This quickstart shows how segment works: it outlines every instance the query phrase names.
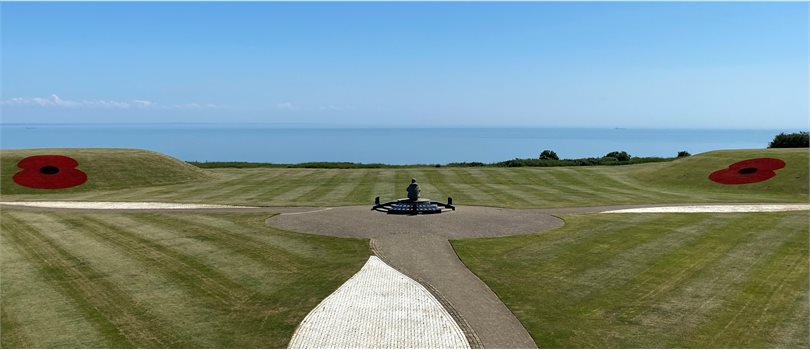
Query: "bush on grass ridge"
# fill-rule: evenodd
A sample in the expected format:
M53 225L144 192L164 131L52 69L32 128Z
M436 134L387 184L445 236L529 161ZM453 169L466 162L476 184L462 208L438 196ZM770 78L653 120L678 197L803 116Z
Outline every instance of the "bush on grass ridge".
M544 160L559 160L559 158L556 153L552 150L544 150L539 154L539 159Z
M604 158L614 158L618 161L628 161L631 159L631 155L624 151L614 151L607 154L606 154Z
M769 143L768 148L805 148L809 147L809 142L808 131L802 131L804 132L793 133L787 134L783 132L775 136L773 140Z

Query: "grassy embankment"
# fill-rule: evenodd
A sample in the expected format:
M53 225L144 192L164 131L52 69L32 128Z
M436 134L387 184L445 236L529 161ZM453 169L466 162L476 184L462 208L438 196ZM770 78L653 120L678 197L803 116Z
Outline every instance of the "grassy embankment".
M0 345L5 348L284 348L297 325L310 310L359 269L370 254L366 240L342 239L285 232L264 226L266 215L212 214L151 214L42 212L3 210L0 219L2 274L2 312Z
M265 227L257 215L81 213L4 210L2 214L2 346L16 347L284 347L296 324L314 305L358 269L369 252L366 242L293 234ZM779 214L568 216L568 226L548 234L454 243L466 263L497 291L543 346L807 346L807 213ZM276 205L317 205L368 204L377 194L385 198L399 197L411 176L419 178L426 196L437 198L452 194L458 203L514 207L553 207L632 203L697 202L807 202L807 149L712 152L666 163L616 167L541 168L295 169L254 169L200 170L171 158L149 152L126 150L33 150L0 152L3 200L126 200ZM88 184L69 190L30 190L11 183L18 159L43 152L75 157L89 177ZM789 164L774 179L758 184L727 186L711 183L705 176L734 162L753 157L780 157Z
M713 202L808 202L808 149L774 149L719 151L692 156L670 162L620 166L531 168L443 168L381 169L198 169L180 161L150 152L126 150L7 150L0 152L2 160L2 193L4 200L77 200L156 201L264 205L322 206L370 204L376 195L385 199L402 197L411 177L419 179L424 197L439 199L452 196L457 204L511 207L556 207L631 204ZM17 171L16 162L26 156L43 152L69 155L80 161L79 168L87 173L89 178L86 185L66 190L33 190L18 186L9 179ZM708 174L738 161L757 157L776 157L787 161L787 167L778 171L775 178L761 183L735 186L721 185L707 179Z
M810 348L808 290L808 212L787 213L717 214L607 214L565 216L566 226L543 234L490 239L455 240L452 244L466 265L493 289L526 327L541 348Z

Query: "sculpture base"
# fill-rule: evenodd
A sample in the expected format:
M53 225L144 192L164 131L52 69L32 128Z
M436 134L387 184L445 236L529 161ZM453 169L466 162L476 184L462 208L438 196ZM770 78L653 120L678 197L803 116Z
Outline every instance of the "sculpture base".
M452 203L452 198L448 198L448 203L443 203L425 198L420 198L416 200L412 200L407 198L403 198L381 204L379 201L379 196L375 200L375 204L372 210L380 211L390 214L410 215L425 214L436 214L441 213L446 209L456 210Z

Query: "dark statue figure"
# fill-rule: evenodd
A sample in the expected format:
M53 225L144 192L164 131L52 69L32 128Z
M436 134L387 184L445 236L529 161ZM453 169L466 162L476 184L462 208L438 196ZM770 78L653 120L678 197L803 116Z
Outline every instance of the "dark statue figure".
M442 213L444 209L456 210L455 206L452 203L452 198L448 196L448 203L443 203L425 198L420 198L421 190L420 186L415 179L411 179L411 183L407 188L407 198L403 198L383 203L381 201L379 196L375 198L372 210L377 211L384 212L388 214L413 215L426 214L435 214Z
M417 183L415 179L411 179L411 183L407 188L407 195L409 200L413 201L417 201L419 198L421 191L419 184Z

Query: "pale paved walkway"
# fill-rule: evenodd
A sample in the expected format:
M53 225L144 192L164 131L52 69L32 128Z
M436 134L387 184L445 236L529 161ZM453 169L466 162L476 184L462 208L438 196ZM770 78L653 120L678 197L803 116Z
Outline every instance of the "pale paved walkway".
M29 201L25 202L0 202L0 205L6 205L45 208L82 209L119 210L135 209L133 210L150 209L208 209L241 208L258 208L254 207L227 205L207 204L181 203L147 202L94 202L72 201Z
M810 210L810 205L806 204L738 204L734 205L702 205L680 206L650 207L603 211L602 213L737 213L760 212L774 212Z
M290 341L289 348L444 348L461 349L470 347L464 333L448 312L431 293L420 284L389 266L375 256L371 256L363 268L311 311L300 324Z

